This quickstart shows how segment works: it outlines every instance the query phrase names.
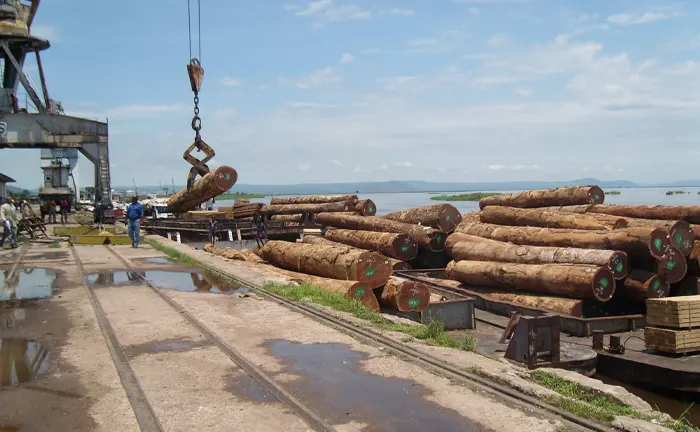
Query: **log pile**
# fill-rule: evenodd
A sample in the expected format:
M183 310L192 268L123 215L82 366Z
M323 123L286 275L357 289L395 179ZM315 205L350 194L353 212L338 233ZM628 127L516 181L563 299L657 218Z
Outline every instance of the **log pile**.
M262 206L260 212L265 215L271 220L281 221L296 224L313 222L312 215L319 213L350 213L354 215L367 216L375 216L377 209L373 201L369 199L360 200L357 195L338 195L334 196L311 196L289 197L276 197L272 198L269 205Z

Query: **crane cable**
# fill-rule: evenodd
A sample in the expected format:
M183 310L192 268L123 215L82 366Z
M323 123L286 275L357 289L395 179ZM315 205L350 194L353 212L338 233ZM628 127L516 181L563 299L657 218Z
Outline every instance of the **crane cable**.
M198 57L201 62L201 0L197 0L198 27ZM191 6L191 0L188 0L188 25L189 45L189 49L190 59L193 59L192 52L192 43Z

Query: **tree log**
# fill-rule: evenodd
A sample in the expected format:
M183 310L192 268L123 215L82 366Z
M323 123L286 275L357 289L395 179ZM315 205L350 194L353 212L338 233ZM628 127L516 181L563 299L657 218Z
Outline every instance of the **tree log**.
M692 224L700 224L700 205L686 205L674 206L652 205L604 205L579 205L558 207L558 211L563 211L579 213L596 213L605 214L623 217L662 220L675 221L682 220Z
M634 301L645 302L647 298L655 298L668 297L670 290L670 286L668 282L663 279L660 275L642 270L633 269L620 287L620 294L626 298Z
M309 196L287 197L275 197L271 198L270 205L316 204L322 204L336 202L354 202L358 201L357 195L336 195L332 196Z
M236 170L228 166L221 166L196 180L189 191L186 189L181 190L170 197L167 202L167 210L172 213L181 214L191 210L203 203L229 190L236 183L238 176Z
M381 216L383 218L394 221L412 224L418 224L431 227L447 233L454 231L455 227L462 221L462 217L459 211L453 206L449 204L438 204L435 205L413 208L391 213Z
M349 211L354 209L354 203L350 201L346 201L342 202L336 202L316 204L299 204L277 205L268 205L262 207L261 212L270 215L296 214L303 213L343 212Z
M373 201L369 199L364 199L366 200L361 200L356 203L354 208L355 212L364 216L374 216L376 213L376 206Z
M247 257L239 251L234 248L219 248L210 244L208 244L203 247L203 250L209 253L233 260L247 261Z
M261 264L265 261L249 249L243 249L239 252L245 257L248 262L252 262Z
M508 262L522 264L571 264L592 265L605 267L611 270L615 279L623 279L629 273L629 260L627 254L620 251L593 249L535 246L523 246L499 241L489 240L474 236L458 233L454 233L448 237L446 244L446 250L455 261L461 261L465 260L478 261Z
M372 289L363 282L342 280L311 275L287 270L267 265L265 266L272 267L272 271L298 282L318 287L327 291L337 293L342 295L349 299L354 299L359 301L368 309L376 311L381 310L378 301Z
M571 298L594 299L604 302L610 300L615 292L615 280L610 270L601 267L555 264L532 265L494 262L464 261L452 261L447 265L446 273L450 278L473 285L479 285L566 296Z
M304 214L278 214L270 216L270 220L274 221L278 221L288 223L302 223L304 219Z
M492 206L488 206L481 213L481 221L487 223L502 225L574 229L593 230L608 230L627 227L626 219L613 216L596 214L581 214L561 212L552 212L540 209L525 209L512 207Z
M384 285L392 273L391 265L379 254L343 246L316 244L295 243L280 241L268 241L259 251L259 256L274 265L286 269L324 277L328 277L341 280L353 280L362 282L370 288L376 288Z
M389 308L395 309L401 312L419 312L426 308L430 303L430 292L427 285L417 282L394 276L392 276L382 288L378 288L375 292L380 305Z
M665 230L649 228L626 228L609 231L597 231L528 227L508 227L484 223L464 224L457 227L457 231L466 234L522 245L568 247L591 249L602 249L621 250L630 255L646 256L650 254L658 259L666 252L671 245L670 238Z
M496 288L471 286L458 281L429 278L424 278L431 281L463 289L468 294L476 294L497 301L513 303L526 307L542 309L564 315L576 317L582 317L584 312L584 301L579 299L575 299L563 297L555 297L541 294L512 292Z
M679 249L684 256L688 256L693 248L693 243L695 236L690 223L681 220L677 221L673 221L633 218L624 218L628 223L628 227L642 227L661 228L668 231L673 245ZM594 213L588 213L589 216Z
M415 258L418 252L418 245L408 235L400 233L386 233L369 231L338 229L330 229L326 231L324 238L333 241L355 247L380 252L388 257L392 257L402 261L407 261Z
M399 233L406 234L421 247L434 251L440 251L444 249L444 243L447 236L444 232L433 229L433 228L393 221L375 216L353 216L344 214L340 215L332 213L320 213L315 215L315 221L324 226L328 226L345 229L382 232Z
M688 269L688 264L685 258L678 248L674 247L670 247L668 251L663 256L657 260L656 267L656 273L663 277L664 280L671 284L679 282L686 276Z
M544 190L537 190L527 191L505 195L498 195L482 198L479 203L482 210L488 206L494 205L524 208L532 208L554 206L563 206L579 204L603 204L605 196L601 188L597 186L582 186L580 187L569 187Z
M434 252L423 249L420 249L417 255L414 259L409 261L412 268L421 269L444 269L451 260L451 258L446 251Z
M412 266L408 263L406 262L400 261L394 258L387 258L391 265L394 272L401 271L412 270Z
M312 244L321 244L332 245L342 247L346 247L361 251L366 251L367 249L355 247L331 240L325 237L310 235L304 237L303 243ZM379 252L376 252L385 260L389 263L393 271L411 270L412 268L409 264L399 260L385 256Z

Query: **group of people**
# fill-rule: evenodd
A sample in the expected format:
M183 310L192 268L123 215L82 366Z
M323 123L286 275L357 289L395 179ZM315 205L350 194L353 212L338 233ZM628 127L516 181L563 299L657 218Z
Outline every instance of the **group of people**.
M5 200L0 199L3 202L0 205L0 223L3 227L3 233L2 238L0 241L0 248L4 248L6 240L9 239L11 248L17 248L17 233L19 221L21 218L21 212L19 212L12 197L9 197Z
M48 214L48 223L51 224L51 223L56 224L56 210L57 204L55 200L51 199L47 201L40 197L39 203L43 222ZM68 212L70 205L67 199L63 199L59 200L58 205L60 209L61 219L61 224L66 224L68 221Z

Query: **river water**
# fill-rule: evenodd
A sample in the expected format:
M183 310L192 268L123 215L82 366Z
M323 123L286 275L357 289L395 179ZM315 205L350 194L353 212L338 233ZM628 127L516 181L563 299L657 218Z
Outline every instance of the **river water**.
M691 205L700 204L700 187L679 187L667 188L616 188L606 189L622 192L618 195L606 195L605 204L652 205ZM694 403L693 399L683 401L668 395L663 395L617 382L604 377L598 377L605 382L615 385L622 385L632 393L640 397L658 409L676 418L687 410L688 405L692 405L686 414L686 418L696 427L700 427L700 406ZM445 194L449 196L466 192L442 192L421 193L380 193L358 194L361 199L372 199L377 207L377 216L408 208L436 204L444 202L431 200L432 196ZM459 209L462 214L479 211L478 201L448 202ZM228 206L233 205L233 201L225 200L216 202L216 206ZM269 204L271 197L250 200ZM494 191L484 190L479 192L511 193L520 191ZM683 194L665 195L669 191L683 191Z

